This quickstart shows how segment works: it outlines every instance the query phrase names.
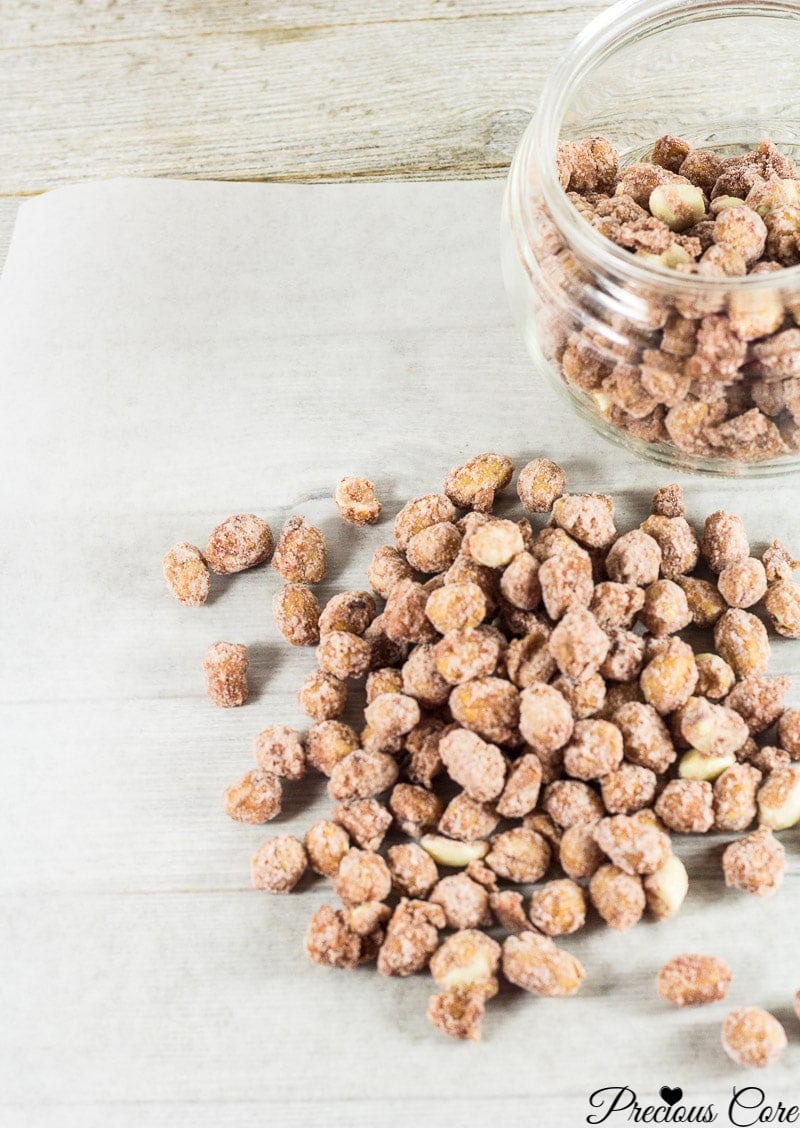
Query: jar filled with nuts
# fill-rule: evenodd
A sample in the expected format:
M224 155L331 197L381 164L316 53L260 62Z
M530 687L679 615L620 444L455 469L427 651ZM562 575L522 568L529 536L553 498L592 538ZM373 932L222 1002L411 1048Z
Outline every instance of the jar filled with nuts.
M781 63L800 53L800 4L794 0L624 0L602 13L578 37L547 83L512 163L504 202L503 267L509 297L536 365L601 434L647 457L686 468L730 475L768 475L800 468L800 163L800 72Z

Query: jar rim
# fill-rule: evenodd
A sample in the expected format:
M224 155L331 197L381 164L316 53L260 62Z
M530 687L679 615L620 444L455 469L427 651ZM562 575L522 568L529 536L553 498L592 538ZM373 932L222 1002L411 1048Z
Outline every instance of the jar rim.
M642 262L587 223L569 199L557 176L556 158L560 129L574 83L622 46L645 33L715 15L721 18L755 14L800 20L800 0L619 0L585 25L544 85L535 114L526 130L518 150L519 170L527 185L527 170L535 163L542 199L569 247L586 262L602 270L612 270L621 283L687 294L730 292L794 292L800 288L800 264L772 272L715 278L684 274L659 263ZM535 230L536 218L529 210L529 192L522 193L524 229Z

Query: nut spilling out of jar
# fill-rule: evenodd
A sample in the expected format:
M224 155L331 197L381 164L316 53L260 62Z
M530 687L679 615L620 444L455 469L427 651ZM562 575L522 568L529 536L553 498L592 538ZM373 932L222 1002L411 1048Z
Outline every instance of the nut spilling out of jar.
M581 219L638 266L655 267L649 284L638 271L628 277L619 258L600 269L546 206L537 181L530 188L537 266L533 271L538 333L546 358L584 407L617 436L655 448L687 464L709 469L768 463L776 468L800 454L800 283L788 269L800 265L800 176L794 161L767 140L742 155L726 156L709 149L694 149L680 137L664 136L655 142L649 159L624 166L614 145L602 136L559 144L556 171L561 186Z

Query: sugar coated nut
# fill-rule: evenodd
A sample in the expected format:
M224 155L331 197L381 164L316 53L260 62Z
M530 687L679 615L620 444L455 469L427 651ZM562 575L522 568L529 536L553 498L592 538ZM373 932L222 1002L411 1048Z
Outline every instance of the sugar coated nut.
M631 701L622 705L613 712L613 720L622 733L625 758L631 763L651 770L659 774L664 773L675 760L677 753L667 728L658 712L652 705L637 701Z
M571 777L586 781L600 780L611 772L620 767L623 759L623 740L620 730L613 724L607 721L596 719L576 721L569 743L564 748L564 769Z
M359 738L350 726L335 720L324 720L314 724L309 728L306 738L306 757L309 765L328 777L337 763L359 747Z
M780 746L788 752L793 759L800 759L800 708L791 708L784 711L778 721L778 738Z
M489 843L485 841L474 841L466 842L453 840L441 835L427 834L420 839L420 845L436 863L452 868L465 868L472 861L485 858L489 851Z
M740 1066L764 1068L774 1063L786 1047L787 1039L784 1029L778 1020L768 1012L759 1007L740 1007L730 1012L723 1023L722 1032L722 1044L726 1054Z
M272 555L274 546L273 535L267 522L253 514L239 514L226 519L212 531L204 554L206 560L215 573L222 574L237 573L262 563Z
M429 595L424 586L412 580L400 580L392 588L381 617L383 629L388 637L396 642L413 643L435 641L437 637L437 632L425 613Z
M549 641L549 650L562 674L577 681L583 680L598 671L607 655L610 644L608 636L600 627L590 611L583 609L568 612L554 628Z
M376 495L374 484L366 478L347 477L340 480L334 491L334 501L341 516L346 522L358 526L373 524L377 521L382 510L382 506Z
M322 721L332 719L341 715L347 704L348 692L346 684L338 678L321 670L316 670L307 676L298 692L298 702L305 713L315 721Z
M647 908L657 920L669 919L679 911L688 893L689 880L685 865L676 855L671 854L655 872L644 877L643 882Z
M496 976L500 961L501 951L500 945L493 939L475 928L463 928L446 938L430 960L430 971L435 982L440 989L473 988L480 989L486 999L497 993L498 986Z
M585 971L577 959L557 947L551 939L532 932L527 932L507 937L503 944L502 955L502 969L505 976L510 982L536 995L547 997L569 997L576 993L585 975Z
M436 829L444 809L444 804L438 796L424 788L414 784L400 783L394 787L389 802L389 807L400 829L411 837L417 838Z
M262 770L283 778L295 780L302 778L305 772L305 754L300 734L295 730L283 725L272 725L262 730L257 736L255 742L255 756L258 766Z
M786 864L784 847L774 836L772 829L768 827L761 827L744 838L733 842L725 849L722 861L726 886L764 898L774 895L783 880Z
M521 893L511 890L503 890L491 891L489 897L490 909L499 925L510 933L515 934L531 930L532 926L525 912L523 897Z
M206 650L203 665L205 674L207 695L214 705L221 707L235 707L243 705L247 699L248 693L247 677L248 661L247 648L242 644L223 642L216 642Z
M599 867L591 879L589 889L590 898L597 911L609 927L619 931L626 931L638 923L644 912L646 902L641 877L628 874L610 863Z
M725 998L732 976L729 966L723 961L715 957L698 954L682 954L672 958L659 971L656 983L658 994L666 1001L680 1007L706 1005Z
M428 899L431 903L440 905L445 913L447 927L458 929L469 929L487 925L491 923L488 892L484 887L470 878L466 872L442 878L430 894Z
M180 542L167 552L163 559L163 573L170 590L176 599L186 606L199 606L205 603L210 589L210 577L208 567L199 549L188 542Z
M349 632L362 637L376 617L376 607L374 598L368 591L346 591L330 598L320 616L319 627L321 636L333 631Z
M471 582L446 584L428 596L425 607L427 617L436 629L443 635L454 630L462 630L476 627L485 619L488 608L485 594L479 585Z
M432 857L422 847L415 843L406 843L390 847L386 855L394 889L401 896L413 898L426 898L439 879L438 869Z
M701 697L691 697L681 709L678 721L678 730L682 738L695 749L704 754L726 756L737 751L747 740L749 733L747 724L738 712L725 706L713 704Z
M374 797L389 789L396 781L398 774L398 767L394 758L386 753L356 749L334 765L331 771L328 787L330 797L337 800Z
M392 546L382 546L375 550L368 572L369 583L381 598L387 599L392 589L400 580L413 579L413 570L407 563L398 550Z
M478 563L491 568L498 568L507 565L516 555L524 550L525 546L521 530L515 522L507 520L492 520L475 529L469 537L468 548L469 555Z
M311 961L319 966L354 969L359 964L362 951L362 939L348 928L344 912L324 905L319 907L313 915L306 932L304 943L306 953Z
M759 602L767 592L767 582L765 570L761 561L755 558L747 557L729 564L720 573L718 579L718 588L730 607L739 608L747 608Z
M538 881L548 869L551 858L551 848L546 839L539 833L522 827L518 827L497 835L491 841L491 850L485 855L486 864L499 876L516 883L530 883Z
M444 572L454 561L460 549L462 537L457 527L451 522L440 522L424 528L414 535L409 542L406 549L406 556L409 563L415 570L427 574Z
M322 820L309 827L304 838L304 845L311 869L320 876L334 877L337 872L342 858L350 847L349 837L344 828L329 820Z
M496 804L498 814L506 818L521 818L535 808L538 800L542 779L542 763L534 753L526 753L521 756L510 766L504 788Z
M360 678L366 675L370 667L372 648L368 640L347 631L336 630L328 633L322 638L317 649L317 660L321 670L343 681L349 678Z
M669 781L661 792L655 805L655 812L667 828L678 833L705 833L712 828L714 819L713 806L713 790L710 782L690 779L678 779Z
M314 593L306 584L287 584L273 595L272 606L274 620L283 637L292 645L297 646L315 645L319 640L319 622L321 611L319 603Z
M656 872L671 855L670 836L649 820L638 815L618 815L602 819L593 826L595 840L609 860L622 871L629 874L647 875Z
M737 763L726 769L717 779L714 784L714 828L719 831L742 831L748 828L756 818L757 812L756 793L763 774L751 763Z
M364 850L375 852L379 850L384 838L392 823L392 816L388 809L373 797L347 799L330 811L331 820L343 828L358 847Z
M757 793L758 816L761 825L777 830L784 830L800 823L800 764L794 764L771 772Z
M580 930L585 924L587 903L584 889L574 881L567 878L550 881L533 891L529 909L530 920L537 929L550 937L570 934Z
M646 702L654 707L661 715L673 712L685 704L694 691L698 676L693 650L682 640L671 636L663 649L653 657L643 670L640 679L641 688Z
M766 610L773 627L777 633L785 637L795 639L800 637L800 587L796 583L780 582L773 585L767 592L765 602Z
M459 988L437 995L431 996L428 1003L427 1016L432 1025L450 1037L460 1040L479 1041L481 1036L481 1024L485 1008L485 997L479 989L471 988Z
M613 502L609 495L595 494L585 494L569 495L565 494L553 503L553 519L556 525L569 534L583 546L594 549L606 549L616 537Z
M745 559L750 556L749 542L742 521L737 515L720 510L713 513L706 518L701 545L701 551L712 572L721 573L725 568L739 560Z
M468 627L452 630L448 630L433 649L434 662L439 675L451 685L455 685L493 675L496 671L501 649L500 643L493 633Z
M763 623L750 612L732 608L725 612L715 626L714 635L715 646L719 654L731 667L739 678L752 674L761 674L766 670L770 655L769 641L767 631Z
M484 740L500 744L515 743L518 739L520 719L520 696L517 688L497 676L478 679L456 686L450 694L449 706L455 721L481 736Z
M424 901L403 899L396 908L387 926L385 939L378 954L377 969L379 973L388 976L396 975L403 977L417 973L426 966L439 945L438 930L445 927L445 917L441 907Z
M440 494L429 494L411 500L399 511L394 524L394 532L398 550L404 552L413 536L428 526L441 522L451 522L455 520L456 510L449 498Z
M274 819L281 812L282 790L281 781L276 775L258 770L251 770L228 787L223 794L223 801L226 814L234 820L249 824L260 824Z
M655 187L649 196L649 209L652 215L666 224L672 231L683 232L704 218L705 214L705 201L703 191L694 185L681 183L667 183Z
M535 752L550 752L564 747L572 735L574 723L569 705L563 696L553 687L540 683L534 683L525 689L520 696L520 715L519 726L523 737Z
M578 823L564 830L559 847L559 862L566 875L576 881L591 877L604 862L605 856L595 841L591 824Z
M327 548L324 536L318 529L307 523L303 516L293 516L285 523L273 555L272 566L287 582L312 584L318 583L324 578L327 566Z
M489 453L476 455L463 465L453 469L448 473L444 486L444 492L456 506L481 511L490 511L494 502L496 493L501 491L509 482L513 473L513 463L507 456Z
M251 862L251 879L254 889L280 894L292 891L306 871L308 860L303 844L296 838L288 834L273 838L260 847L253 856Z
M383 901L391 891L391 875L384 859L377 853L356 848L352 848L343 855L334 880L334 888L337 894L345 904L356 905L371 901Z
M566 480L563 470L555 463L545 458L537 458L524 466L519 473L517 484L517 492L525 509L534 513L550 512L556 500L563 494Z
M565 779L557 779L547 785L544 795L544 810L560 828L568 828L580 823L595 823L604 815L602 799L592 787L581 781Z
M472 798L465 792L461 792L448 803L438 823L438 830L444 836L466 842L471 842L484 839L493 833L500 819L497 809L492 804L479 802Z

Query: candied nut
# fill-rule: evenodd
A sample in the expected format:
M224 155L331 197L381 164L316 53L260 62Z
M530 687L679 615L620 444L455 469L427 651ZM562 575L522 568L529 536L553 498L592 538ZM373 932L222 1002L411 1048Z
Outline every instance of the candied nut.
M538 757L533 753L526 753L511 765L503 791L496 805L497 813L505 818L520 818L532 811L537 805L542 778L542 765Z
M469 863L466 869L468 876L489 891L497 891L497 876L482 860L478 859Z
M441 677L436 668L434 649L431 644L420 644L413 650L402 668L402 689L404 694L417 700L422 707L435 708L444 704L448 699L451 688L450 684Z
M776 538L765 551L762 558L768 583L771 586L780 582L790 582L795 568L800 567L800 562L794 560L781 541Z
M736 250L743 256L748 266L752 266L763 254L767 237L767 228L762 218L755 210L739 203L739 206L726 207L718 213L715 223L714 234L715 242Z
M308 865L308 859L303 844L296 838L288 834L271 838L255 852L251 860L251 881L255 889L278 894L291 892L304 874Z
M749 542L741 519L737 515L720 510L713 513L706 518L701 545L701 552L711 570L716 573L721 573L728 566L750 556Z
M684 705L694 691L698 677L693 651L685 642L673 636L668 639L661 651L652 657L643 670L640 679L640 685L646 702L654 707L661 714L670 713Z
M336 800L342 800L373 797L389 789L396 781L398 774L397 763L392 756L381 752L356 749L334 765L331 771L328 787L329 796Z
M489 895L484 887L463 873L441 879L428 897L429 902L440 905L444 911L447 927L457 929L470 929L491 924L491 915L489 909Z
M780 747L788 752L792 759L800 759L800 707L784 710L778 722L778 740Z
M678 171L685 178L702 189L705 194L709 196L721 173L724 163L724 159L712 150L704 149L690 149Z
M369 669L371 657L371 645L367 640L347 631L336 630L324 635L317 649L317 660L322 671L343 681L348 678L359 678L365 676Z
M380 901L371 901L353 905L347 905L346 916L348 927L359 936L366 938L379 936L381 940L383 936L382 927L391 916L391 908ZM365 953L362 949L362 962L365 962ZM370 954L370 959L376 958Z
M796 583L780 582L771 586L767 592L765 603L766 610L773 627L779 635L789 638L800 638L800 588Z
M694 570L699 560L699 544L695 533L684 517L669 517L653 514L641 526L642 531L654 539L661 550L660 571L665 579L674 580Z
M431 997L428 1002L427 1017L434 1027L451 1037L461 1040L479 1041L481 1036L481 1024L485 1008L485 997L482 991L476 988L458 988Z
M399 512L394 522L394 533L398 548L404 552L415 535L429 526L443 522L451 522L455 520L456 510L449 498L441 494L428 494L409 501Z
M330 816L333 822L344 828L361 849L374 852L379 849L392 822L392 817L386 807L372 797L349 800L331 810Z
M569 740L573 730L574 723L569 705L563 696L553 687L537 682L525 688L520 696L520 714L519 725L522 736L536 753L546 753L555 751L563 747Z
M705 199L701 189L689 183L671 182L657 185L650 194L648 203L651 214L668 226L671 231L683 232L705 217Z
M744 744L749 734L747 725L739 714L726 706L716 705L701 697L691 697L681 710L678 727L679 734L694 748L707 755L724 755L732 754Z
M377 853L352 847L343 855L333 883L336 893L346 905L357 905L365 902L385 900L391 891L391 875L384 859Z
M588 606L592 599L594 587L591 559L587 553L576 545L569 549L550 555L541 562L538 577L544 605L550 619L558 620L569 611Z
M691 748L681 757L678 767L678 778L712 783L727 769L735 764L736 758L733 752L707 754Z
M280 778L270 773L258 770L250 770L223 792L223 801L226 814L234 820L249 824L260 824L274 819L281 812L282 787Z
M520 472L517 483L517 492L524 507L528 512L539 513L549 512L558 498L563 495L566 480L563 470L555 463L545 458L538 458L524 465Z
M395 585L402 580L413 580L413 570L408 564L397 549L391 546L382 546L375 550L369 569L368 576L371 587L383 598L387 600Z
M511 934L516 934L533 930L525 912L522 894L513 890L491 891L489 897L490 908L499 925Z
M499 876L516 883L530 883L538 881L548 869L551 857L551 847L545 838L537 832L520 826L492 837L490 851L485 856L486 864Z
M347 685L338 678L321 670L316 670L307 676L298 692L297 699L304 712L315 721L329 720L338 717L345 709L348 697Z
M468 627L447 631L433 649L434 662L438 673L449 685L456 685L473 680L491 676L496 670L500 654L500 645L496 637L489 632Z
M714 829L721 831L741 831L747 829L755 819L757 813L756 792L762 776L760 771L748 763L738 763L727 768L715 781L713 798L714 808Z
M724 407L703 402L686 400L669 409L663 422L669 437L678 448L686 453L698 455L709 455L712 450L706 434L708 427L714 422L724 417Z
M732 976L729 966L723 961L715 957L695 954L683 954L672 958L659 971L656 983L658 994L666 1001L679 1007L705 1005L725 998Z
M477 627L487 615L488 608L485 593L478 585L472 582L446 583L428 596L425 608L426 615L438 632L445 634L450 631Z
M603 581L595 586L589 608L603 630L618 628L624 629L632 626L638 612L644 604L644 593L640 587L634 584Z
M677 914L687 895L689 884L688 874L683 863L677 856L670 854L662 865L653 873L644 877L643 884L647 907L657 920L667 919Z
M577 142L559 142L558 148L557 165L561 182L563 187L582 194L593 192L603 192L613 190L618 168L618 153L614 146L603 137L590 137Z
M647 162L642 162L629 165L623 170L619 176L615 190L617 196L630 196L639 206L646 207L652 192L657 186L667 183L686 183L685 178L658 165Z
M618 815L602 819L594 826L595 841L613 864L626 873L643 875L655 873L664 863L671 852L669 836L648 820L638 816Z
M549 642L549 650L556 662L561 673L576 680L581 680L594 674L601 666L608 652L610 643L608 637L598 624L593 614L584 608L567 613L553 629Z
M587 903L585 894L580 885L569 879L559 879L548 882L532 894L529 911L530 920L538 930L550 937L570 934L580 930L585 924Z
M679 779L668 782L659 796L655 806L655 812L668 829L681 833L704 833L711 829L714 821L713 804L713 790L711 784L706 781L686 779Z
M474 927L466 927L449 936L430 958L430 971L438 987L445 990L469 988L479 990L487 1000L497 993L498 986L496 975L500 961L501 949L496 941ZM466 875L458 875L457 879L444 879L448 881L458 880L462 877L469 881Z
M388 597L382 617L382 628L390 639L401 642L412 643L436 641L436 631L426 615L426 606L430 595L422 585L412 580L400 580L393 587Z
M784 846L774 837L772 827L763 826L746 837L731 843L724 851L722 861L726 885L763 898L773 896L783 881L786 863Z
M400 670L389 667L384 667L373 671L367 676L365 690L367 704L371 704L377 697L384 693L403 693L403 675Z
M423 901L402 899L393 914L387 926L385 938L378 955L377 968L380 974L388 976L393 975L404 977L422 971L439 945L438 930L445 927L445 917L441 907Z
M609 927L619 931L626 931L638 923L644 912L646 902L644 890L641 878L624 872L613 864L606 864L599 867L592 876L589 887L590 900L601 917Z
M314 963L323 966L354 969L360 962L362 950L362 940L358 935L350 930L347 924L344 911L334 909L329 906L324 905L316 910L309 924L305 937L304 946L309 959Z
M312 584L320 582L324 578L327 566L327 548L324 536L319 529L307 523L303 516L293 516L285 523L272 559L272 567L288 582Z
M757 795L758 812L760 824L778 831L797 825L800 820L800 764L793 764L772 771L760 788Z
M715 626L714 634L715 646L722 658L727 661L738 677L745 677L752 674L761 674L767 669L770 652L768 634L762 622L746 610L730 609L724 613Z
M319 622L320 635L325 635L333 631L348 632L362 637L376 617L375 600L368 591L347 591L334 596L329 600L321 614Z
M487 743L472 731L456 728L440 740L439 753L451 779L463 787L469 796L478 802L485 803L496 799L502 792L505 780L506 762L501 752L495 745Z
M623 757L623 740L619 729L607 720L581 720L575 723L571 739L564 749L564 766L568 775L584 781L598 780L621 765Z
M371 669L376 669L388 666L398 666L403 663L408 654L411 644L391 638L384 631L385 621L383 615L378 615L365 631L363 637L370 643L372 650Z
M660 487L654 493L651 504L651 514L668 518L685 518L685 507L682 487L678 484L673 483L666 486ZM668 332L665 327L664 333Z
M661 562L661 550L656 540L641 530L634 530L618 538L608 551L605 562L606 570L611 581L621 584L633 584L644 586L651 584L658 579Z
M260 770L280 777L295 780L299 779L305 774L305 753L300 735L296 730L280 725L272 725L262 730L257 736L255 742L255 757Z
M677 136L665 135L655 141L651 156L652 162L665 168L674 173L678 173L683 162L691 150L690 144Z
M350 726L334 720L323 720L311 726L306 737L306 758L310 766L328 777L337 763L342 760L359 746L358 736Z
M196 546L184 541L177 544L167 552L163 559L163 574L171 592L178 601L187 606L199 606L205 603L210 589L210 577L208 568L200 551Z
M435 830L443 813L444 806L439 797L422 787L401 782L394 787L389 802L389 807L397 823L402 831L411 837L418 838L423 834Z
M438 750L439 742L446 729L444 722L436 717L425 717L405 738L404 743L409 756L406 770L410 780L430 789L435 778L444 769Z
M313 824L305 834L304 843L310 866L313 871L321 876L334 877L337 872L342 858L350 847L349 836L343 827L332 821L323 820Z
M431 856L416 843L406 843L390 847L387 853L388 865L392 878L393 888L401 897L426 898L439 879L437 867Z
M255 566L269 558L273 551L274 543L272 532L267 522L253 514L239 514L228 518L212 531L204 555L212 570L218 574L233 574Z
M740 1007L730 1012L723 1023L722 1032L722 1041L723 1049L736 1064L747 1067L767 1067L777 1060L787 1045L787 1038L783 1026L772 1014L758 1007Z
M645 601L638 617L647 630L655 637L661 637L675 633L688 626L692 619L686 596L682 588L672 580L662 579L650 584L645 591Z
M288 584L274 594L272 602L273 616L276 624L281 633L290 644L296 646L313 645L319 641L319 629L320 607L316 597L308 586L301 584Z
M677 754L667 728L655 708L649 704L632 701L623 705L613 713L613 719L622 734L625 758L633 764L649 769L659 774L665 772L674 761Z
M575 780L556 780L546 786L544 797L544 809L559 827L568 828L580 823L595 823L605 814L601 798L588 784Z
M745 677L734 686L724 702L727 707L736 711L743 719L751 734L756 735L771 727L779 718L783 710L784 698L790 686L790 681L787 677L767 678L757 675L750 675Z
M736 678L734 672L728 664L716 654L710 653L705 653L694 656L698 673L698 679L695 692L697 696L718 700L729 694L735 684ZM730 708L737 708L729 699L726 703ZM742 709L737 709L740 714Z
M699 628L704 629L712 626L716 623L727 608L727 604L717 589L715 585L706 580L685 576L676 576L675 581L683 590L686 596L693 624Z
M506 456L488 453L475 456L462 465L449 471L444 484L444 492L456 506L480 511L490 512L494 502L495 494L507 486L513 473L513 462Z
M500 592L514 606L524 610L534 610L541 602L541 588L538 577L540 563L528 552L522 552L515 556L505 569L500 580Z
M607 631L610 644L608 653L600 668L600 673L603 677L620 682L632 682L638 679L644 661L645 643L643 639L631 631L612 628Z
M649 769L630 763L622 763L619 767L604 775L601 780L601 792L604 804L609 814L619 814L630 815L650 805L654 800L656 788L656 774Z
M748 462L759 462L778 456L786 449L779 429L776 424L755 407L729 419L725 422L709 428L706 436L711 445L727 459Z
M469 537L467 550L474 561L491 568L499 568L508 564L516 555L524 550L524 540L519 526L510 520L493 520L482 525L473 531Z
M523 690L535 682L547 682L556 670L556 663L549 651L550 630L546 625L537 622L532 630L521 638L512 639L503 655L506 673L511 682L519 688Z
M452 522L441 522L425 527L413 536L406 547L406 553L409 564L416 570L427 574L443 572L453 563L461 546L461 534Z
M346 477L339 481L335 489L333 498L341 517L350 524L358 526L373 524L377 521L382 510L382 506L376 495L374 484L366 478Z
M616 537L613 501L607 494L564 494L553 503L553 522L586 548L606 549Z
M502 744L517 743L520 720L520 695L516 687L498 677L479 678L457 686L450 693L449 704L454 720L466 728L476 733L485 740Z
M493 833L499 821L499 816L495 808L486 803L481 803L473 799L465 792L461 792L449 802L438 823L438 830L449 838L459 839L464 842L470 842L486 838Z
M756 768L764 775L768 775L772 772L791 763L791 758L787 752L774 746L766 746L759 748L754 741L749 743L742 752L748 751L746 755L742 757L744 762L749 763Z
M225 642L216 642L207 649L203 663L207 694L212 703L219 707L236 707L244 704L248 695L247 673L248 665L247 649L244 645Z
M559 861L562 868L569 877L576 881L591 877L603 863L605 859L593 836L593 824L577 823L564 830L559 847Z
M732 329L742 341L752 341L775 333L783 322L785 314L783 300L778 293L767 290L755 292L732 292L728 301L728 312ZM757 405L765 410L763 403L757 401ZM752 388L755 397L755 387Z
M391 738L405 735L419 723L421 717L419 704L413 697L398 693L386 693L378 696L364 711L364 716L369 726L382 736Z
M606 686L603 677L599 673L579 682L574 682L570 679L560 676L552 683L552 687L558 690L566 700L576 719L584 719L594 716L603 708L606 696Z
M734 562L723 569L718 578L718 587L729 606L737 608L747 608L760 601L766 593L767 589L766 573L760 560L750 557Z
M585 975L584 969L577 959L559 948L550 938L531 931L506 937L502 950L502 969L505 976L510 982L536 995L547 997L569 997L576 993Z

